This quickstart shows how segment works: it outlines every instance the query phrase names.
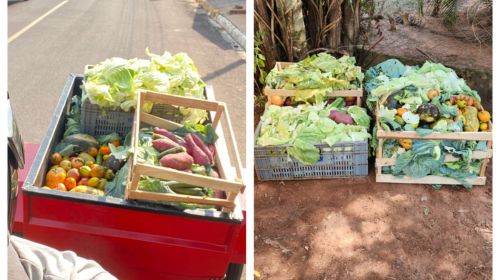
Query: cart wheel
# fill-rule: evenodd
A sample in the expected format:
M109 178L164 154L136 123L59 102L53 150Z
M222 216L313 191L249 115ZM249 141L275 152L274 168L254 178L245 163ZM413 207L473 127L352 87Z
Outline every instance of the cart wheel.
M242 264L230 263L226 276L226 280L240 280L243 273L244 265Z

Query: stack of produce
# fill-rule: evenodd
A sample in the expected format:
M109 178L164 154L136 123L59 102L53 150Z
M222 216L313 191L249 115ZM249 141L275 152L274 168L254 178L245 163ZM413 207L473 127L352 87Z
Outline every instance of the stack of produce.
M85 70L83 87L84 95L91 103L97 105L102 109L120 109L124 111L128 111L136 106L137 90L141 89L195 98L204 99L204 90L205 84L202 80L191 58L186 53L178 53L174 55L166 52L162 55L151 54L146 48L146 54L151 58L147 60L134 58L129 60L117 57L107 59ZM180 112L184 117L184 122L197 123L205 120L207 116L206 111L186 108L180 108ZM147 111L151 110L152 104L147 104Z
M355 65L356 61L354 57L344 56L338 59L326 53L321 53L307 58L282 69L273 68L266 78L266 86L270 89L275 89L296 90L294 98L289 97L285 99L279 96L273 96L271 102L275 105L289 104L300 101L310 101L319 102L324 100L326 93L338 90L349 90L361 88L364 76L360 67Z
M464 81L451 69L439 64L427 62L421 67L411 66L405 66L396 60L392 59L369 69L366 75L367 79L366 84L369 108L374 110L375 102L379 102L378 118L382 129L386 131L415 131L422 136L432 132L469 132L490 131L491 114L481 107L481 100L476 91L471 90ZM482 160L474 160L471 156L473 151L487 149L485 141L471 141L393 139L384 141L383 150L383 158L396 157L396 165L384 168L383 173L398 176L405 175L416 178L432 175L451 177L469 186L464 179L476 177L479 171ZM444 162L445 153L450 153L461 160L451 162ZM372 143L373 149L377 147L376 138ZM375 136L377 127L373 129Z
M56 147L56 152L51 154L50 159L52 165L46 175L45 184L44 188L66 191L93 194L103 196L105 193L106 185L115 179L115 173L119 171L125 163L126 158L128 155L128 148L121 145L121 140L118 135L114 133L97 139L90 135L84 134L74 134L64 138Z
M364 109L357 106L353 106L345 107L345 102L343 98L338 98L331 103L321 102L313 105L309 104L298 105L298 107L269 105L261 118L261 127L259 135L257 135L257 145L261 146L278 145L287 145L286 149L288 154L295 158L304 164L311 165L320 160L320 150L315 146L319 144L325 144L332 146L337 143L352 141L365 141L371 136L368 132L370 124L370 118Z
M46 174L44 188L49 189L123 198L128 179L128 165L125 164L132 153L130 145L132 135L128 134L123 140L117 133L97 137L81 133L78 120L81 104L81 97L75 96L72 101L72 106L66 117L66 124L63 138L56 146L50 157L52 165ZM139 135L140 146L137 151L139 160L142 162L206 176L219 177L215 165L215 148L214 144L218 137L211 125L193 124L185 124L181 127L171 131L159 128L142 128ZM220 191L214 193L211 189L188 185L178 182L160 180L152 177L142 176L138 186L140 190L156 192L224 198L225 193ZM212 207L188 203L169 203L182 209L207 208Z

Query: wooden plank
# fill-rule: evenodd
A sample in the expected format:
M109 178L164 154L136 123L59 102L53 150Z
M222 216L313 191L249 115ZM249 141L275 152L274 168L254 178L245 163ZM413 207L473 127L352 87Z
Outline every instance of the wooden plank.
M376 162L380 159L382 158L383 154L383 147L384 139L379 139L378 142L378 146L376 156ZM382 168L380 166L376 166L376 173L377 175L381 175L382 173Z
M199 175L176 170L174 169L149 165L141 164L136 164L135 169L139 174L153 177L166 180L180 182L188 184L195 186L204 187L232 192L239 192L244 185L242 183L232 182L222 179Z
M221 102L208 101L206 100L188 97L171 95L169 94L163 94L155 92L149 91L140 91L142 94L145 93L144 98L145 101L149 101L155 103L159 103L179 106L198 109L213 111L217 110L217 109Z
M235 207L235 203L224 199L220 199L207 197L194 196L186 195L174 194L158 193L148 192L137 190L134 191L130 190L128 195L129 199L137 199L155 201L161 201L178 202L191 203L220 206L226 207L231 209Z
M230 150L229 156L230 156L231 161L235 165L237 177L238 179L242 179L243 177L242 166L241 159L238 152L237 145L229 116L226 105L224 104L223 105L224 116L223 123L229 133L229 143L225 144L229 144Z
M486 170L487 167L490 161L490 159L488 158L486 159L484 159L484 160L481 167L480 172L480 176L485 176ZM488 141L487 144L488 149L491 149L492 147L492 141ZM491 130L491 122L489 122L489 127Z
M362 97L363 95L363 91L360 87L359 89L351 90L337 90L326 93L327 98L328 97ZM282 96L294 96L296 95L298 90L276 89L272 89L267 86L266 86L263 91L264 95L269 96L277 95Z
M493 150L491 149L487 151L474 151L472 154L472 159L484 159L491 158L493 155ZM378 167L387 166L391 166L395 164L396 162L396 158L377 158L376 161L376 166ZM445 155L445 162L450 162L459 160L461 159L450 154Z
M142 111L140 113L140 121L144 123L166 129L168 130L177 128L182 127L182 125L178 123L167 120Z
M389 131L377 130L377 137L380 138L403 139L412 139L435 140L469 140L488 141L492 140L493 137L491 132L434 132L427 134L429 135L421 136L416 132L412 131Z
M394 176L389 174L382 174L376 176L376 182L394 183L405 184L431 184L454 185L461 185L462 183L452 178L445 177L439 176L431 175L421 178L412 178L407 176L400 178ZM486 181L486 177L475 177L477 178L466 179L466 181L474 185L485 185Z
M212 122L212 126L216 129L221 118L223 113L224 113L224 107L223 105L219 105L217 109L214 116L213 115Z
M230 192L228 193L227 194L227 201L232 202L233 204L236 202L234 202L238 194L239 193ZM232 210L232 208L224 207L222 210L223 213L230 213Z

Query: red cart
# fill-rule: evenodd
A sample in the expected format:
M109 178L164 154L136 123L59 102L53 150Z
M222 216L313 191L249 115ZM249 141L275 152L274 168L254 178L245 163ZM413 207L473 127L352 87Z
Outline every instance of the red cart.
M20 185L23 191L18 194L11 225L13 233L60 250L72 250L81 256L95 260L119 279L224 279L239 279L242 273L245 257L246 228L243 195L239 195L236 209L232 214L209 211L185 212L165 205L74 193L57 192L38 188L43 185L43 175L46 171L53 146L61 139L66 116L71 104L71 97L75 94L81 94L82 76L70 75L54 114L46 136L40 145L26 145L26 165L24 170L20 172Z

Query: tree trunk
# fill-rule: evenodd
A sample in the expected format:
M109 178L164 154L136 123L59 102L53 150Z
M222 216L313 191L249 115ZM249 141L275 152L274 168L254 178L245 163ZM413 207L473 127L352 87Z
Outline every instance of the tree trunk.
M342 22L343 20L342 5L345 0L328 0L329 5L328 9L330 10L329 17L329 24L331 24L331 30L327 39L327 46L331 49L336 49L341 46L342 40L342 30L343 26ZM348 2L350 1L345 1Z
M274 66L275 62L278 57L278 47L276 41L273 34L274 28L274 20L271 19L271 14L268 9L266 5L266 0L255 0L255 5L254 9L256 14L254 24L256 31L260 31L262 34L262 44L261 48L262 52L266 58L266 70L268 71Z
M360 0L353 0L349 1L344 1L342 10L343 12L342 28L343 34L342 39L342 43L344 47L350 51L351 55L354 49L354 45L357 44L359 32L360 10Z

